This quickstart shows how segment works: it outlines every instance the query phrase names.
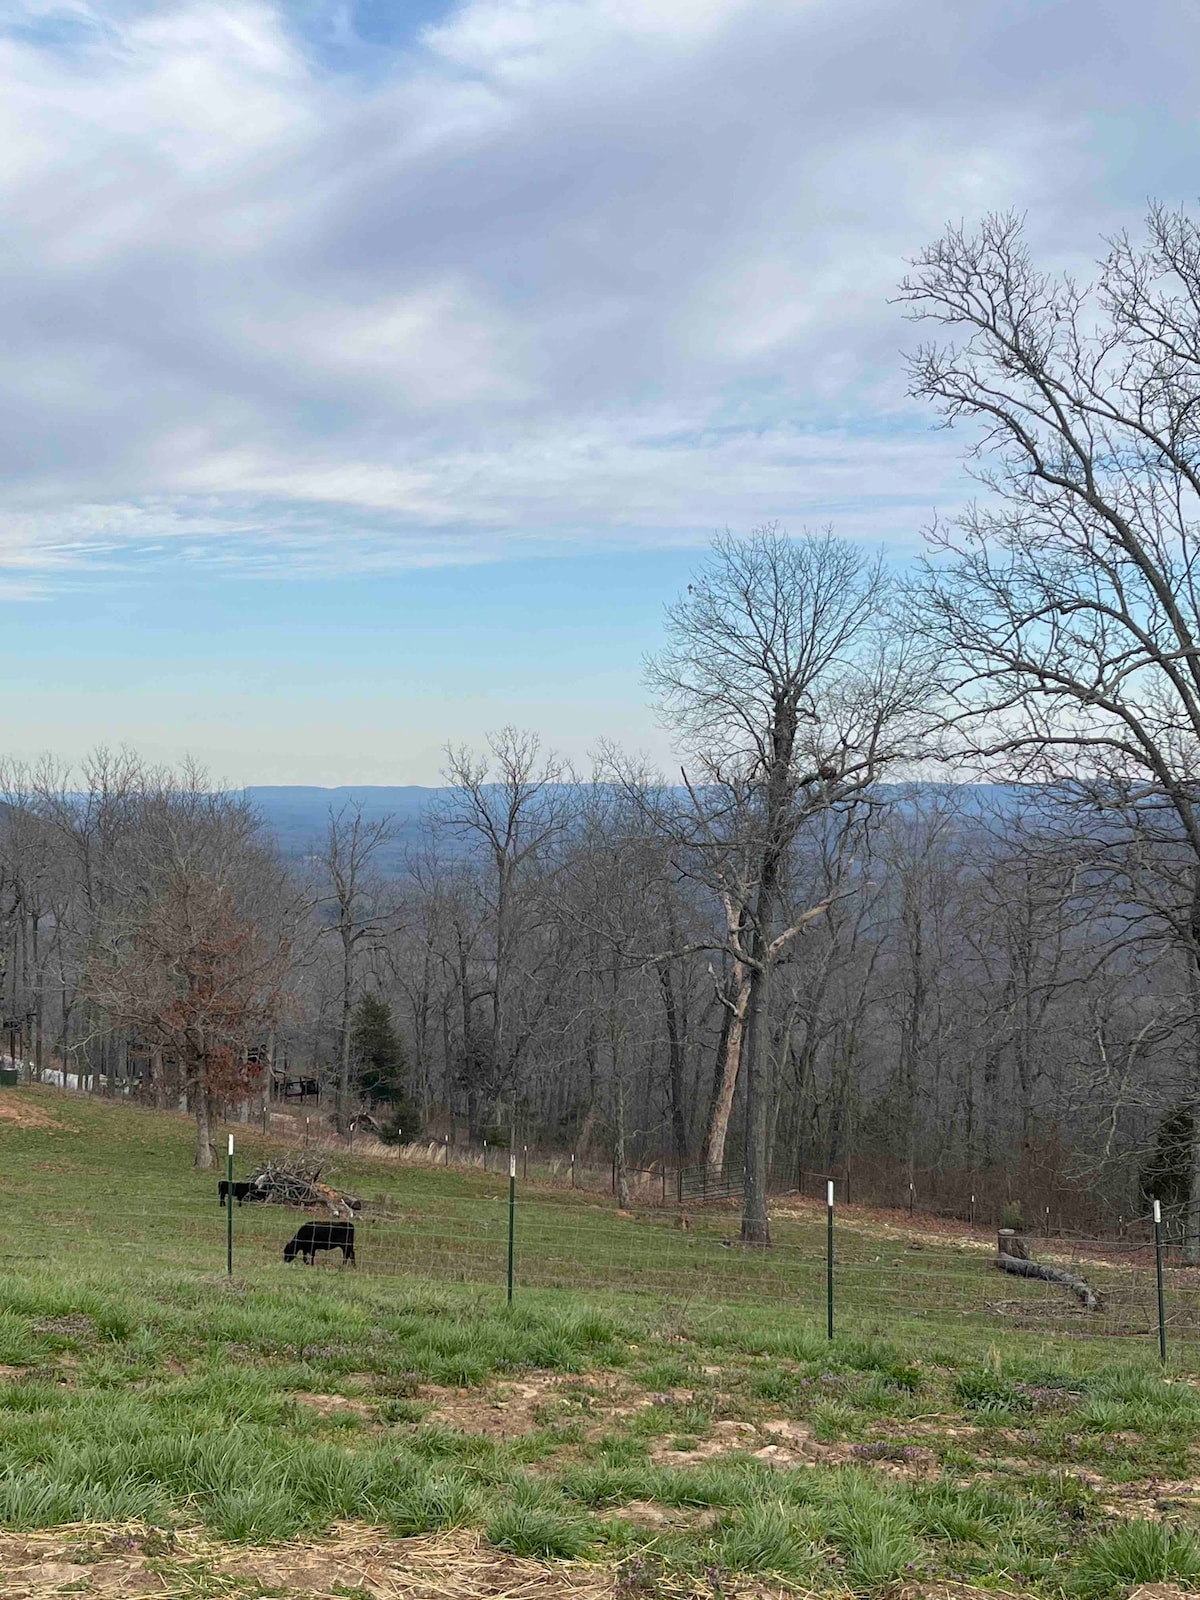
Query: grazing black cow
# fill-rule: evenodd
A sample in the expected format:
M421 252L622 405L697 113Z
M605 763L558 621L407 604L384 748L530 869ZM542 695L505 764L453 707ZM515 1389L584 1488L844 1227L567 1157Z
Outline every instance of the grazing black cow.
M226 1180L220 1180L218 1186L221 1207L225 1207L230 1190L240 1207L245 1200L255 1198L255 1186L249 1182L235 1181L232 1185Z
M304 1224L284 1248L283 1259L290 1264L299 1254L306 1265L314 1265L316 1251L341 1248L344 1264L355 1265L354 1224L342 1222L317 1222Z

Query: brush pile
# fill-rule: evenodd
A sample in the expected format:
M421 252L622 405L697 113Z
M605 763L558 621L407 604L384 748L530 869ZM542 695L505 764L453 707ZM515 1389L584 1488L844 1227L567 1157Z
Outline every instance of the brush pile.
M336 1190L321 1181L321 1166L300 1158L268 1161L251 1173L248 1178L255 1199L262 1202L289 1206L297 1209L325 1208L337 1219L349 1220L361 1207L361 1199Z

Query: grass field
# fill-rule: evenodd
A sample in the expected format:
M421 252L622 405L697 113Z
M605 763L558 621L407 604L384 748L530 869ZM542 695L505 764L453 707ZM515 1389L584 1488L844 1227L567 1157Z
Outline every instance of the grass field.
M962 1590L1105 1597L1160 1581L1200 1590L1200 1396L1183 1343L1165 1375L1143 1314L1144 1283L1126 1263L1089 1265L1109 1302L1137 1279L1111 1338L1080 1338L1088 1324L1044 1286L998 1279L980 1241L850 1213L839 1221L839 1336L825 1338L823 1218L801 1207L777 1225L778 1247L767 1254L725 1247L734 1219L718 1215L678 1231L672 1213L638 1219L566 1193L525 1196L519 1206L517 1299L505 1305L506 1184L496 1177L338 1159L332 1177L376 1199L360 1227L362 1271L284 1267L279 1253L298 1218L270 1207L236 1211L236 1271L228 1280L214 1178L191 1173L185 1120L24 1089L0 1098L0 1179L6 1204L0 1275L0 1594L149 1593L167 1596L613 1593L628 1600L772 1587L833 1594ZM262 1152L248 1134L239 1171Z

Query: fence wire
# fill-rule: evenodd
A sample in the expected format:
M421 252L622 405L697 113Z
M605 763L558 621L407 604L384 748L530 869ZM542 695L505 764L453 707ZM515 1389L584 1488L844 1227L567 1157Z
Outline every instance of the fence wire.
M1090 1311L1058 1284L997 1271L995 1234L980 1232L946 1237L914 1225L867 1223L848 1211L837 1216L833 1275L837 1326L842 1332L876 1336L918 1325L1047 1336L1157 1339L1156 1259L1152 1240L1059 1238L1029 1241L1037 1260L1087 1281L1100 1303ZM527 1289L626 1294L675 1301L774 1307L825 1323L827 1265L824 1208L796 1201L774 1218L769 1249L742 1244L735 1210L616 1209L519 1191L514 1210L514 1278L517 1295ZM39 1204L9 1234L0 1269L43 1260L89 1263L106 1258L147 1266L224 1271L227 1216L212 1193L161 1191L141 1212L113 1214L100 1194ZM431 1196L426 1185L420 1192L367 1196L354 1222L354 1265L359 1274L417 1282L470 1284L504 1293L508 1266L509 1201L506 1187L489 1197ZM234 1272L240 1280L264 1279L283 1269L284 1247L300 1228L329 1218L273 1205L247 1204L234 1210ZM1174 1345L1200 1341L1200 1268L1183 1265L1175 1252L1163 1268L1167 1335ZM344 1270L342 1250L318 1249L313 1269L297 1260L289 1272Z

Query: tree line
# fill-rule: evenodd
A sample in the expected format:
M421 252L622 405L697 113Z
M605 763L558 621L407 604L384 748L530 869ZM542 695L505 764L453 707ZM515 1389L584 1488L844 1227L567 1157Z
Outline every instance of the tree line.
M915 261L900 298L932 335L910 361L911 389L967 434L980 498L930 534L925 562L899 574L829 532L792 537L774 526L722 537L666 616L666 639L646 678L679 751L679 770L661 773L610 747L586 775L571 772L531 734L504 728L481 750L447 749L446 789L400 873L384 871L390 825L343 807L304 860L284 859L245 799L214 790L200 772L154 770L129 754L96 753L77 775L51 762L5 769L0 817L0 926L4 1018L14 1059L192 1107L198 1164L211 1163L216 1110L257 1092L278 1062L327 1081L340 1127L370 1101L383 1128L532 1141L611 1157L622 1200L634 1165L653 1159L739 1175L746 1243L770 1243L769 1191L782 1174L872 1160L899 1172L950 1171L1072 1186L1112 1221L1160 1193L1193 1254L1200 1252L1200 656L1196 555L1200 395L1200 231L1188 215L1154 208L1141 238L1111 240L1088 285L1039 271L1011 217L948 233Z

